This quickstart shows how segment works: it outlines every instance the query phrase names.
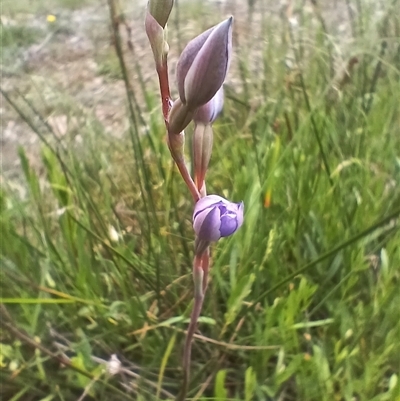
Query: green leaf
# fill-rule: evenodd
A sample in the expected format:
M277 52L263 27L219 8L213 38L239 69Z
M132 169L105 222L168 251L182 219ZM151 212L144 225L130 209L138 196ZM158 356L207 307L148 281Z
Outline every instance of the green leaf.
M214 390L215 400L224 401L228 400L228 395L227 391L225 387L225 380L227 372L227 370L223 369L225 370L219 370L216 376Z
M176 339L177 333L175 332L172 336L168 344L162 359L161 362L160 369L158 377L157 386L157 391L156 398L159 398L159 396L161 389L163 379L166 366L167 366L168 360L174 347Z
M249 295L254 281L256 276L253 272L252 274L244 276L239 280L232 291L228 301L228 310L225 314L225 327L229 326L235 319L237 315L242 307L244 299Z
M250 401L253 399L254 393L256 386L256 374L251 366L246 369L245 376L245 401Z

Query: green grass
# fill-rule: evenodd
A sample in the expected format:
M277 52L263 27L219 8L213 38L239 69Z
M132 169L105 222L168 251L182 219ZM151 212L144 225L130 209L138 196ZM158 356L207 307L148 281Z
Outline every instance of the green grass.
M122 75L121 70L118 59L115 52L109 52L98 57L97 61L98 65L98 74L103 75L111 79L122 79Z
M245 203L245 224L235 235L213 246L211 280L193 349L190 399L219 400L391 401L400 399L399 369L400 365L400 229L400 178L398 17L388 5L387 16L375 23L374 37L358 28L347 59L358 57L349 81L337 92L332 86L339 81L331 75L331 53L339 45L335 36L327 38L322 28L310 25L315 15L301 14L302 28L292 36L283 22L270 23L266 14L260 40L236 49L237 58L230 76L235 84L228 84L223 116L215 124L214 148L208 179L208 191ZM76 400L86 391L88 400L164 400L180 391L182 349L192 302L191 266L193 253L192 204L188 192L173 165L166 146L157 92L142 85L122 102L132 122L120 141L112 137L90 113L78 131L58 139L21 94L6 92L7 99L42 141L42 169L35 170L22 148L19 153L24 184L4 182L0 193L1 268L0 275L1 305L0 393L3 400ZM110 377L96 358L108 359L115 353L129 371ZM289 53L301 68L285 68L285 58ZM367 20L369 10L359 10L363 19L352 21L358 27ZM69 358L70 367L63 367L54 356ZM257 66L249 55L254 48L258 53ZM267 192L271 203L264 205ZM294 40L297 52L290 52ZM186 26L183 17L178 26Z
M40 14L47 13L53 13L59 9L63 9L72 10L81 8L89 4L93 4L92 0L37 0L33 1L27 0L4 0L2 5L3 7L3 11L5 14L9 13L13 14L24 13Z
M42 32L38 29L33 27L21 26L2 26L0 32L0 40L3 47L17 46L18 47L24 46L28 46L36 42L42 37Z

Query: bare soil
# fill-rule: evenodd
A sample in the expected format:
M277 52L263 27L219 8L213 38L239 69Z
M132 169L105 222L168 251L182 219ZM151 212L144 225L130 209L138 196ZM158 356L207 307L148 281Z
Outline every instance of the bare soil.
M12 49L5 49L2 59L2 89L15 98L17 91L31 102L60 138L79 129L82 120L79 116L89 115L97 119L105 130L118 137L125 130L127 123L125 109L124 84L120 76L118 61L114 52L107 3L83 5L75 10L60 8L51 12L57 19L49 23L47 14L14 14L5 10L1 21L4 27L22 25L34 27L42 32L40 40L33 44ZM262 40L261 17L267 13L272 24L277 24L289 16L295 24L302 22L296 19L300 10L290 6L290 2L256 1L209 1L202 4L192 0L179 1L179 12L172 14L170 24L170 65L172 73L179 53L185 42L197 33L230 14L235 16L235 44L249 49L257 48L257 43ZM39 139L3 97L0 104L1 125L1 156L2 178L10 178L19 175L18 146L23 146L34 163L37 159ZM138 75L134 65L139 63L145 84L157 90L152 57L143 27L146 0L128 2L124 9L128 30L123 27L121 31L127 43L129 33L133 48L133 53L126 48L127 61L131 66L131 81L138 87ZM350 38L351 34L350 14L345 1L322 2L323 6L314 7L311 2L304 2L306 12L315 14L315 25L320 24L319 16L325 22L327 31L334 37ZM235 73L230 73L228 84L235 84ZM184 23L182 15L188 16ZM138 99L142 101L138 88ZM255 59L254 68L258 65Z

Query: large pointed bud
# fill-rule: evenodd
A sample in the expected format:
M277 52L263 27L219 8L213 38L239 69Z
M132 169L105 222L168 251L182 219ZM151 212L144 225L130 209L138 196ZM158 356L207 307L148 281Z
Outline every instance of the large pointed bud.
M231 17L203 33L188 43L180 57L177 66L177 79L179 95L182 103L187 105L190 110L194 110L210 101L223 84L229 67L232 49L232 27L233 17Z

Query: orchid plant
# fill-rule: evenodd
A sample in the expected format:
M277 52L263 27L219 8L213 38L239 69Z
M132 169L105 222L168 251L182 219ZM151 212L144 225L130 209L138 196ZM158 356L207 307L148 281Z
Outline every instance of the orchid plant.
M224 97L223 86L230 64L232 49L232 30L233 16L204 32L190 41L185 48L179 58L176 70L176 79L179 96L175 101L171 100L167 59L169 46L166 40L166 25L173 6L173 0L149 0L145 22L145 28L152 50L159 82L163 114L166 127L168 146L172 157L193 198L194 203L193 224L195 235L195 243L193 267L194 295L194 304L183 353L183 385L177 400L184 400L188 389L191 355L191 346L193 337L201 311L208 282L208 276L210 265L210 244L234 233L243 224L243 203L233 203L217 195L207 195L205 180L213 145L213 133L212 124L222 110ZM192 178L186 166L184 149L185 137L184 131L192 120L194 123L192 161L194 172Z

